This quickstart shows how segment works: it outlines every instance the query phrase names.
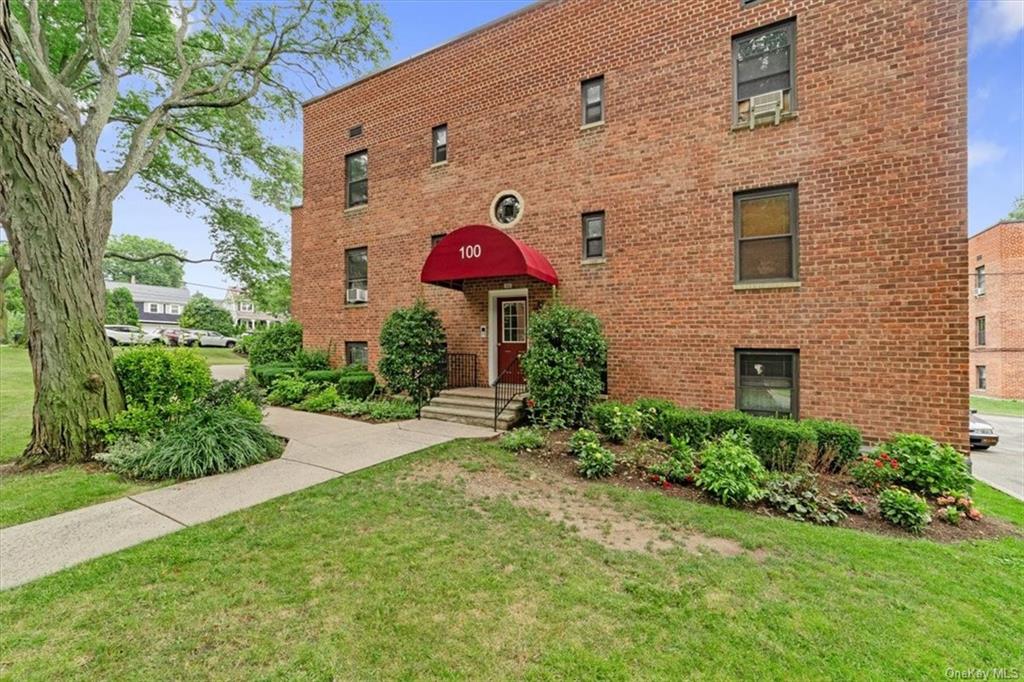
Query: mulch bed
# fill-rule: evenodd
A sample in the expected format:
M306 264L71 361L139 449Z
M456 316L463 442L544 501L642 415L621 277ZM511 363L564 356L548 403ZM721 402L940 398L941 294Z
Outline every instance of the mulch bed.
M837 496L845 492L852 492L866 506L863 514L850 514L836 526L902 538L923 538L943 543L992 539L1010 536L1024 537L1024 533L1010 522L986 515L982 508L983 518L977 521L963 519L958 527L940 520L935 513L937 506L933 499L928 500L934 519L919 537L884 520L879 511L877 494L858 487L850 476L844 474L816 473L820 492ZM669 496L707 504L719 504L694 486L670 484L666 487L652 482L649 474L639 467L620 465L613 476L601 481L634 490L657 490ZM580 480L576 470L576 459L568 452L568 442L574 431L566 430L549 433L547 448L531 451L523 456L523 461L550 470L557 471L567 478ZM621 461L642 446L642 440L623 444L604 444ZM784 514L763 504L748 506L747 511L767 516L789 518Z

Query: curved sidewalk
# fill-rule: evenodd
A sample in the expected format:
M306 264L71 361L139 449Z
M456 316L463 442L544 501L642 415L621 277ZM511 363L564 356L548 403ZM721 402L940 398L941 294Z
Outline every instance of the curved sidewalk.
M0 590L16 586L93 558L108 554L323 482L410 453L457 438L489 438L496 434L489 429L430 420L416 420L379 424L269 407L264 423L275 433L290 439L282 457L238 471L188 481L0 530Z

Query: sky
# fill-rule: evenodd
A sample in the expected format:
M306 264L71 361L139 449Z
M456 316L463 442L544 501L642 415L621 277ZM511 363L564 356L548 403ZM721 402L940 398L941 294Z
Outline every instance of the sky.
M1008 213L1016 197L1024 194L1024 0L969 0L968 45L968 228L971 235L998 221ZM405 59L530 3L526 0L408 0L381 3L391 22L392 39L389 46L392 61ZM115 204L113 232L158 237L187 252L193 258L209 256L212 251L202 218L185 216L155 200L148 199L136 186L130 186ZM215 298L223 298L223 288L232 284L211 264L185 264L187 287ZM279 125L268 131L275 142L301 149L301 117L297 116L293 123ZM258 213L275 224L287 240L289 217L269 209ZM309 91L303 96L313 96L320 93ZM341 85L347 80L341 77L335 85Z

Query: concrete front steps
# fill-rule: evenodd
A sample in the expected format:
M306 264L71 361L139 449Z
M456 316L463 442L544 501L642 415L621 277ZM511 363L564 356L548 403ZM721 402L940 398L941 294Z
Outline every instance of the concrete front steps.
M485 387L471 387L467 388L445 389L421 409L421 417L425 418L491 428L494 428L494 389ZM526 396L520 396L509 404L499 416L497 426L498 430L508 430L522 419L525 409L522 398Z

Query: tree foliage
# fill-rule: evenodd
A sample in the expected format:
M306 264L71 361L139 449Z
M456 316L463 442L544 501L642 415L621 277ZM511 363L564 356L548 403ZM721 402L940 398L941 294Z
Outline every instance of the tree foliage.
M106 324L139 325L139 315L130 291L123 287L119 287L106 292Z
M1024 221L1024 194L1016 198L1014 206L1004 220L1009 221Z
M178 322L182 328L213 331L227 335L231 335L234 331L234 326L230 312L203 294L195 294L184 307Z
M183 287L184 271L181 259L185 254L166 242L158 239L127 234L111 236L107 244L107 254L103 260L103 273L106 278L120 282L134 281L140 284L170 287ZM177 254L178 257L167 256L153 257L157 254Z

